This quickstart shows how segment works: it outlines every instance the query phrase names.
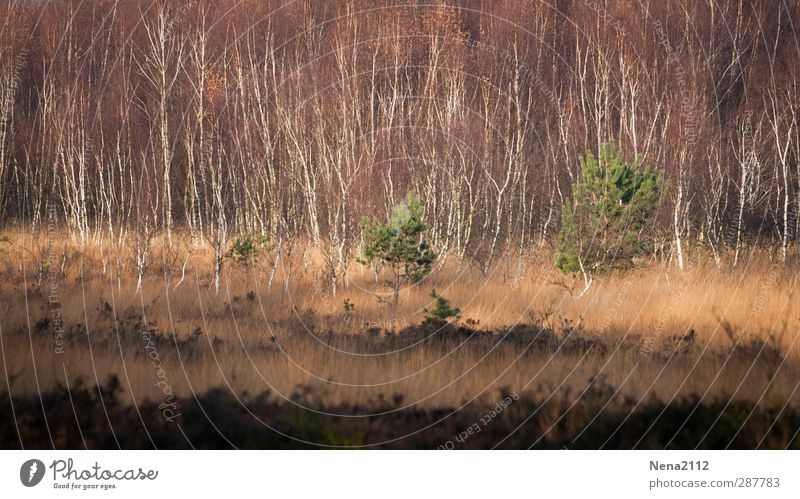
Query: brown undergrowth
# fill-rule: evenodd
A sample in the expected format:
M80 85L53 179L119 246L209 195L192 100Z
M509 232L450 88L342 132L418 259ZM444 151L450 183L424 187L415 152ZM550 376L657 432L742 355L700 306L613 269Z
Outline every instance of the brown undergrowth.
M485 276L466 261L444 257L428 279L403 291L396 311L386 303L387 291L372 269L352 264L346 287L333 297L325 284L320 255L298 243L291 255L281 255L272 284L268 286L274 255L246 265L226 263L220 295L213 293L210 255L203 245L180 240L171 247L155 244L141 290L137 292L130 243L88 243L82 249L68 238L13 232L0 257L3 300L1 307L4 384L15 395L30 394L81 378L98 383L116 374L128 401L164 398L164 387L182 398L219 387L237 394L269 392L278 399L288 399L301 387L332 404L357 403L396 394L408 405L425 407L454 406L500 389L540 396L575 397L598 376L632 400L654 397L666 403L676 397L690 396L796 402L798 299L793 291L798 271L756 251L734 270L697 254L683 273L662 261L632 272L599 279L581 296L582 283L552 270L552 255L545 249L523 257L507 256ZM459 323L421 326L424 308L432 306L431 287L462 309Z

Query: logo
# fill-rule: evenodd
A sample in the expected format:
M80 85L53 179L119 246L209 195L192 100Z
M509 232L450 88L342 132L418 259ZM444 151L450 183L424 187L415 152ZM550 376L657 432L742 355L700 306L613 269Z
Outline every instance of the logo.
M20 469L20 479L23 485L27 487L33 487L40 483L40 482L44 476L45 471L45 467L43 462L37 459L31 459L24 462Z

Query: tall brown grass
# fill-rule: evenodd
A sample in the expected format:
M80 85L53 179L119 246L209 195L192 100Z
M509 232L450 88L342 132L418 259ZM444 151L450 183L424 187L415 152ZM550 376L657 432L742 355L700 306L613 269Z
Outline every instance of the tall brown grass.
M713 260L696 254L684 273L658 261L632 272L600 278L581 296L582 283L553 270L551 252L546 247L527 255L508 255L487 276L465 262L443 257L434 272L423 282L403 290L397 310L385 303L388 292L372 269L355 264L350 266L347 287L333 297L324 285L322 258L300 244L290 257L283 255L269 289L270 257L246 266L227 263L220 295L213 293L211 256L202 243L181 240L170 247L156 243L141 291L136 291L129 246L100 241L79 247L64 234L9 233L0 262L2 271L0 317L4 382L15 396L82 379L94 383L118 374L128 395L136 400L163 397L142 334L148 332L173 392L184 396L217 388L257 394L268 388L276 398L288 398L307 388L331 403L357 403L383 396L401 396L407 405L454 406L473 398L489 397L499 389L576 398L591 381L599 378L620 389L619 395L668 401L688 394L754 400L779 397L792 403L798 379L797 344L800 304L794 290L798 273L755 250L737 269L719 271ZM460 323L440 329L419 330L424 308L432 306L431 287L462 309ZM64 352L55 352L54 309L61 315ZM545 349L538 341L544 337L551 343Z

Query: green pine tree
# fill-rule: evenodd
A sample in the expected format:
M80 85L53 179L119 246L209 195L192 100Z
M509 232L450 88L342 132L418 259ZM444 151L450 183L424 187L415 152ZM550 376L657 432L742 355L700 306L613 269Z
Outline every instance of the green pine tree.
M590 152L580 159L581 178L572 188L572 202L566 201L563 211L556 266L565 273L605 273L634 266L637 258L652 249L647 236L649 221L656 211L660 197L666 185L661 174L653 171L649 166L640 168L643 159L637 157L633 163L627 163L620 152L611 144L602 144L598 158Z
M429 273L437 256L425 236L428 228L422 217L423 207L421 201L411 191L393 210L391 217L385 225L374 218L366 218L361 222L364 244L359 262L363 264L371 264L377 260L388 266L394 276L386 282L393 290L393 307L397 307L400 287L405 283L418 282Z
M435 292L435 289L431 289L430 296L436 300L436 306L432 309L424 308L425 318L424 323L429 324L440 325L448 322L452 319L459 320L461 316L461 308L453 308L449 300Z
M247 264L251 261L257 259L265 253L272 251L273 247L269 240L266 236L254 234L235 237L230 249L226 254L236 262L242 264Z

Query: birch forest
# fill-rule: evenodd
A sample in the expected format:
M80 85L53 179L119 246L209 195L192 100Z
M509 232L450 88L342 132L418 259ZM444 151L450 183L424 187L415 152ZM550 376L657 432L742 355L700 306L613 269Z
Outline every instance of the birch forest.
M38 449L351 448L428 449L799 449L800 430L800 0L0 0L0 373L0 448ZM270 488L277 476L255 476Z
M780 261L796 256L800 225L800 97L798 93L800 4L753 0L643 1L634 9L626 2L449 1L162 0L3 1L0 12L0 222L37 230L53 218L79 245L94 238L145 249L156 236L171 244L177 233L222 252L235 234L262 234L276 243L300 239L323 253L334 286L360 245L359 219L368 214L384 215L410 190L423 198L432 241L438 251L489 271L498 260L549 242L559 229L561 210L579 173L577 157L607 141L664 173L669 185L656 217L655 256L682 268L688 250L699 247L713 255L719 266L733 266L753 245L766 245Z

